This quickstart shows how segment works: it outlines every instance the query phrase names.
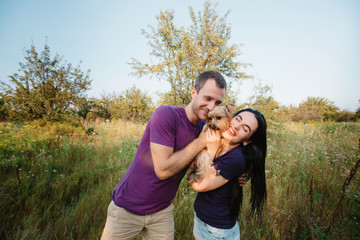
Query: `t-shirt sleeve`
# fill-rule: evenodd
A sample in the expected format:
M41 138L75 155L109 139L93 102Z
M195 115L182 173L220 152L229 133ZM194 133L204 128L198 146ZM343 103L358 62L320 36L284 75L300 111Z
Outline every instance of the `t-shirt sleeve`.
M245 165L245 160L243 156L241 151L236 151L231 154L226 155L219 163L217 167L220 171L220 175L224 177L225 179L230 180L241 175L245 170L246 164Z
M166 106L161 106L155 110L151 118L150 123L150 142L151 142L163 145L170 147L174 147L175 145L176 127L176 117L174 113L171 108L172 107Z

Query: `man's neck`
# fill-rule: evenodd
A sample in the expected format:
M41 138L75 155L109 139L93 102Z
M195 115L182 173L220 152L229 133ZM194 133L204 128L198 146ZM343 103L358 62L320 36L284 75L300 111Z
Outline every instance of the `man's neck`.
M191 102L190 104L188 104L185 108L186 115L188 119L193 125L197 125L200 121L200 120L196 115L193 110L191 106Z

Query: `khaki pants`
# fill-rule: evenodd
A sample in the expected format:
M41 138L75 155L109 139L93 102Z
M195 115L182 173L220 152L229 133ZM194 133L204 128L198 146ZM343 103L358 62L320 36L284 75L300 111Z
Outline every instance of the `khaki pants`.
M111 240L116 239L123 240L134 239L141 231L143 239L152 240L174 240L174 228L173 211L174 207L172 203L168 208L152 214L143 216L136 215L129 212L123 208L116 206L112 200L108 208L106 223L102 235L101 240Z

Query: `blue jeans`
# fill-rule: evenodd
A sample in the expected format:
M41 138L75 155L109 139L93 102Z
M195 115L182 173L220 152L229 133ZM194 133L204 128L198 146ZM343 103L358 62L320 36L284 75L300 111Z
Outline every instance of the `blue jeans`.
M205 223L198 218L197 217L195 213L194 214L194 224L193 233L197 240L216 240L220 239L229 240L239 240L240 238L240 231L239 227L238 222L230 229L222 229L213 227Z

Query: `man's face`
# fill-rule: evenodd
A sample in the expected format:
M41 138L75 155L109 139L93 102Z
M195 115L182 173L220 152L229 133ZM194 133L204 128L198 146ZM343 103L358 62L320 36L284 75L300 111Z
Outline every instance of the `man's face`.
M217 106L221 104L223 99L225 95L225 89L219 88L216 84L215 80L213 79L208 79L201 88L198 93L195 88L193 89L192 94L193 103L192 106L193 111L197 117L198 119L205 120L208 118L208 113L212 110Z

